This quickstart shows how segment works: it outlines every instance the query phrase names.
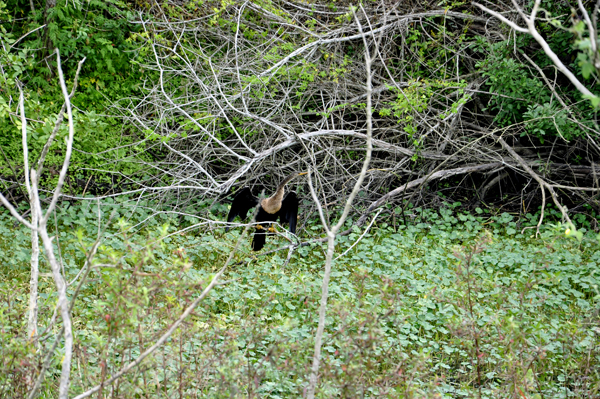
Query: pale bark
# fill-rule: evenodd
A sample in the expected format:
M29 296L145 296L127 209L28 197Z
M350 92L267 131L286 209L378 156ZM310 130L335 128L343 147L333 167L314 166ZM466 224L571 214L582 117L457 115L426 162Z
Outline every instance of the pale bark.
M39 244L37 227L39 219L38 214L35 208L34 195L32 191L32 187L29 174L29 159L27 139L27 121L24 108L24 95L22 90L20 90L19 104L19 108L21 119L22 143L23 150L25 183L30 202L32 218L31 224L33 227L31 230L31 236L32 250L30 264L31 269L30 284L30 293L28 307L27 329L28 339L35 340L37 335L37 328L38 322L37 318L38 312L38 304L37 300L38 294L39 266Z
M557 68L561 71L582 94L589 97L595 97L593 93L582 83L577 78L560 59L557 55L550 47L546 41L538 31L535 26L535 21L541 0L535 0L535 2L530 15L526 16L515 0L512 0L514 7L526 24L526 28L519 26L502 15L478 3L472 3L481 9L497 18L515 30L522 33L529 33L538 43Z
M333 256L335 249L335 240L349 213L353 202L361 187L367 172L370 162L373 148L372 139L372 94L371 67L376 56L371 56L369 50L369 45L367 41L367 36L363 33L361 24L355 14L354 16L356 21L364 43L365 49L366 89L367 97L366 110L366 122L367 130L366 145L367 149L365 159L360 174L357 179L352 191L346 200L342 214L337 223L330 228L312 184L309 184L310 190L314 201L317 206L322 223L327 233L327 241L328 245L327 250L319 311L319 318L315 340L313 355L313 359L307 392L307 399L314 399L317 385L321 354L321 350L325 326L325 318L327 310L328 294L328 290L331 273ZM310 172L309 174L309 183L310 183ZM376 41L373 45L377 46ZM377 54L377 50L373 53Z

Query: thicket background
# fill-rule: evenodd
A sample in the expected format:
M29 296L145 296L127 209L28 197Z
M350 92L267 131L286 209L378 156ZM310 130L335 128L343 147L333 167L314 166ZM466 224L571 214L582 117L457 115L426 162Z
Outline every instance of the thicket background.
M49 224L73 306L74 346L70 393L75 396L97 385L106 397L298 397L306 394L324 254L320 241L323 231L305 178L291 185L302 197L298 237L306 245L288 253L289 242L279 236L258 256L243 243L222 283L162 347L125 377L104 385L106 380L150 346L198 295L223 264L242 230L226 233L222 229L232 191L247 185L268 195L289 172L310 170L321 206L334 221L362 169L368 125L366 75L372 73L372 160L337 249L343 256L334 263L318 394L322 397L597 397L600 388L599 361L597 199L598 124L594 98L586 98L555 66L531 35L518 33L469 2L439 1L296 2L292 1L0 1L0 192L26 216L29 205L24 173L19 94L23 91L30 163L37 161L63 107L54 48L59 50L68 88L72 87L78 63L85 57L73 98L74 148L61 201ZM56 293L42 260L39 335L33 339L25 333L31 238L7 213L2 213L0 254L2 283L0 390L3 397L28 395L36 379L44 380L37 395L52 397L57 392L61 361L60 324L56 311ZM596 95L599 62L577 2L541 1L536 28L565 65ZM62 123L48 154L40 181L42 202L49 200L65 156L68 124ZM531 11L530 1L486 5L522 26L515 5ZM98 236L103 238L81 289L75 290ZM376 61L367 71L364 40ZM595 2L581 2L581 6L596 16Z

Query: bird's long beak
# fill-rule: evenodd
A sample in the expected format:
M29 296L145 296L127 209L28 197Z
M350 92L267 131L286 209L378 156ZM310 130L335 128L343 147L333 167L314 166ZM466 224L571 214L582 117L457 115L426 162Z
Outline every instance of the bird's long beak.
M301 172L303 173L299 173L298 176L305 175L309 173L307 172Z

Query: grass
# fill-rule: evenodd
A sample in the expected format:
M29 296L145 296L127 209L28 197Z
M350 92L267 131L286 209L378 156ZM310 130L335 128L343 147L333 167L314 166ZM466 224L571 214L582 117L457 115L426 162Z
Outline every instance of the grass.
M546 226L537 239L534 235L535 214L518 221L506 213L495 217L461 214L451 206L436 213L414 209L407 212L408 226L376 225L354 248L334 263L318 397L546 398L595 397L600 396L599 243L588 234L582 241L565 237L558 227ZM321 244L299 248L284 268L287 251L255 257L246 240L224 279L172 338L133 372L103 390L106 397L159 397L206 398L240 397L301 398L309 374L325 251ZM114 206L126 219L110 223L96 262L112 266L94 268L73 309L75 348L71 394L79 393L97 384L135 358L174 321L222 265L239 233L196 229L177 234L177 221L164 215L133 231L131 224L149 217L141 208L132 213ZM40 361L33 346L24 341L28 285L28 233L3 214L0 218L1 235L0 324L0 397L22 396L27 390L27 380L36 376ZM62 212L56 219L61 254L70 280L76 276L97 233L96 208L83 205ZM40 332L49 324L56 300L51 277L42 277L40 292ZM43 396L55 396L62 355L59 347L45 381ZM339 239L339 255L355 243L361 230ZM41 336L43 347L50 347L60 326L53 326ZM277 248L282 240L269 240L266 250Z

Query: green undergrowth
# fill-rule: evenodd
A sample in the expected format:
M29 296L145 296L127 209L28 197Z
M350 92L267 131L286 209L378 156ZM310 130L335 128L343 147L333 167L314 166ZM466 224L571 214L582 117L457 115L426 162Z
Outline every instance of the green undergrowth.
M537 215L529 215L519 220L508 214L493 216L462 214L450 206L437 212L408 209L405 224L393 227L381 222L366 233L358 229L339 239L333 266L318 397L494 398L499 397L539 398L598 397L600 388L599 245L594 235L585 232L581 240L566 237L560 226L544 225L536 238ZM241 247L219 284L161 348L149 356L142 365L105 389L105 395L115 397L240 397L297 398L303 395L309 376L326 250L320 243L298 248L286 265L287 249L263 255L250 252L249 239L243 238ZM95 386L133 360L156 340L200 294L223 264L242 230L206 229L203 219L181 218L108 204L100 209L101 223L97 223L97 205L83 205L60 211L54 224L72 296L82 275L77 276L98 233L106 227L92 270L72 309L75 343L71 395ZM29 234L4 213L0 215L0 274L0 359L0 398L24 395L28 381L39 373L40 361L33 346L24 340L28 287ZM50 347L61 326L48 326L57 300L48 268L42 261L40 292L40 333L42 348ZM62 353L59 344L41 392L49 398L57 391ZM263 253L285 246L286 240L270 237ZM299 232L303 241L320 234L319 227ZM145 220L143 228L133 227Z

